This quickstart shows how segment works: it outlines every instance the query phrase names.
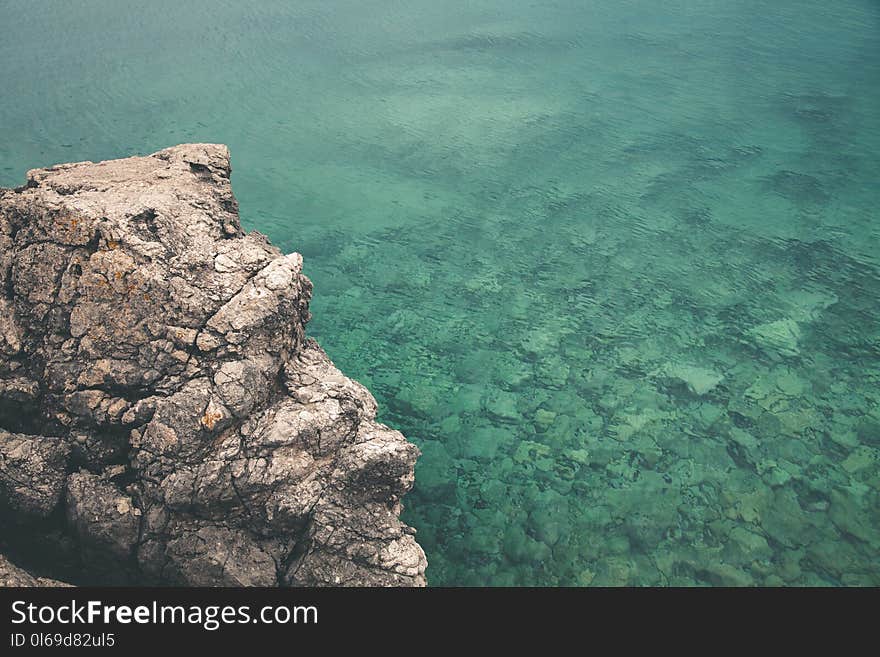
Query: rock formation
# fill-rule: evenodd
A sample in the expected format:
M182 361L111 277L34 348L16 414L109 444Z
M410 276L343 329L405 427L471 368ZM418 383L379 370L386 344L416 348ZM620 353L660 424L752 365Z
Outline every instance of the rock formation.
M259 233L243 233L231 187L229 155L224 145L188 144L140 157L98 163L84 162L30 171L25 187L0 191L0 553L0 583L47 584L43 576L79 584L109 583L240 586L311 585L424 585L426 561L412 530L400 521L401 497L411 488L418 450L399 433L375 421L376 402L365 388L344 376L305 332L311 288L299 254L284 255Z

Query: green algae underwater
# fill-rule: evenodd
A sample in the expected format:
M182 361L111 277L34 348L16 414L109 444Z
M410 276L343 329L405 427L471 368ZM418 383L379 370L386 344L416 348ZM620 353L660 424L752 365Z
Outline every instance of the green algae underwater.
M0 185L20 185L26 169L59 162L120 157L190 141L226 142L233 152L233 183L246 228L262 230L285 251L300 250L315 287L311 331L342 370L368 386L380 402L380 418L403 432L423 450L404 515L427 552L431 585L880 585L880 140L880 5L873 1L559 0L537 3L500 1L172 1L0 2Z

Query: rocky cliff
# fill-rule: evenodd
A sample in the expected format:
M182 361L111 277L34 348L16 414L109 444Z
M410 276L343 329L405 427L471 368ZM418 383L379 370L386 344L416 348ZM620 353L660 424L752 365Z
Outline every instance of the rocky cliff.
M25 187L0 191L0 554L0 583L48 583L47 577L77 584L112 583L242 586L307 585L424 585L426 561L412 529L400 522L401 498L411 487L418 450L397 432L375 421L376 402L365 388L344 376L305 332L311 288L299 254L284 255L259 233L243 233L231 187L229 153L223 145L187 144L142 157L96 163L73 163L29 172Z

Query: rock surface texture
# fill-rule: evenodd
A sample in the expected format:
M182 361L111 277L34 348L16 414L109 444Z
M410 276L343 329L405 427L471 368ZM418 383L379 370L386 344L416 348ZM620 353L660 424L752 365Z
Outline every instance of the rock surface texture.
M243 233L231 187L228 149L222 145L188 144L140 157L97 163L77 163L30 171L24 188L0 191L0 549L16 566L0 555L0 584L47 584L46 577L78 584L113 583L231 586L342 585L424 585L426 561L412 530L400 521L401 497L411 488L418 450L399 433L375 421L376 403L367 389L344 376L305 332L311 288L299 254L284 255L259 233Z

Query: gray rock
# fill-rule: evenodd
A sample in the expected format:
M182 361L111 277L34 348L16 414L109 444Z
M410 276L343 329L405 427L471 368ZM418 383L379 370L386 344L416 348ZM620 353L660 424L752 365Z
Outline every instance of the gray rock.
M60 439L9 433L0 428L0 499L14 512L42 517L48 516L56 507L65 483L65 473L70 452L68 444Z
M242 232L231 187L229 153L223 145L187 144L144 156L98 163L83 162L30 171L24 188L0 191L0 502L13 515L49 516L63 498L63 532L79 546L81 582L200 585L425 585L426 559L411 530L399 520L402 496L411 488L418 450L400 434L376 422L376 402L367 390L338 371L320 347L305 335L312 284L303 274L300 254L284 255L261 234ZM35 528L19 540L19 549L41 539Z
M68 525L79 540L83 559L93 571L101 572L105 581L124 581L132 576L132 571L136 571L134 564L128 565L139 538L141 512L132 498L121 491L117 486L97 475L84 472L72 473L67 479L66 500L66 512Z

